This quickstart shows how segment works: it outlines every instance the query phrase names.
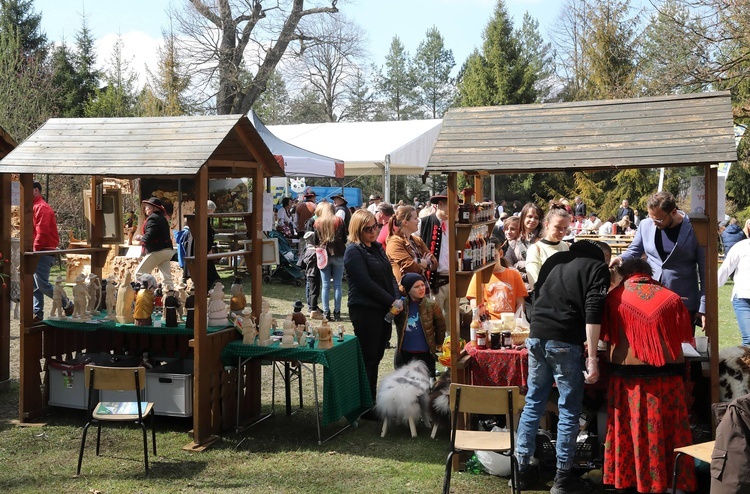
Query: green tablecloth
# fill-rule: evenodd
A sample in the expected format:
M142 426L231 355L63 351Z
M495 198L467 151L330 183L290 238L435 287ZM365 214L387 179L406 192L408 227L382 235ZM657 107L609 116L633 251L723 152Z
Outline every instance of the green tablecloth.
M46 325L59 328L92 332L98 329L106 329L120 332L165 335L193 335L193 328L186 328L184 323L180 323L177 327L171 327L137 326L134 324L122 324L115 321L104 319L106 313L103 310L101 315L94 316L88 321L76 320L69 318L59 320L47 319L43 321ZM227 326L210 326L206 329L208 333L219 331L231 326L227 320Z
M277 341L270 346L246 345L240 340L229 343L222 351L221 358L225 366L237 366L237 358L262 358L272 360L295 360L323 365L324 369L324 381L322 422L324 426L345 417L351 422L357 419L362 412L372 407L372 399L361 350L357 337L352 335L344 335L344 342L334 342L334 348L323 350L317 348L311 349L306 347L282 348Z

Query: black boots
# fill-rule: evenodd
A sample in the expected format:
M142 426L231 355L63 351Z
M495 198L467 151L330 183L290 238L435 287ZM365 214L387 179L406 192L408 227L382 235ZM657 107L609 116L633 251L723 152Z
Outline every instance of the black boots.
M562 470L558 469L555 477L553 486L550 491L551 494L586 494L592 492L591 486L587 483L580 479L578 475L572 470Z

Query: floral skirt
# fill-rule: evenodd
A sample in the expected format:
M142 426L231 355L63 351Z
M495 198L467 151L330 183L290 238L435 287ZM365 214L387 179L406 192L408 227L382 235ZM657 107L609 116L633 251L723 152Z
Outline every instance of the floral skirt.
M639 378L611 376L609 381L607 429L603 473L603 482L618 489L637 488L639 493L662 493L671 487L675 448L692 444L683 378L678 376ZM682 456L677 487L687 491L694 491L696 487L694 463L690 456Z

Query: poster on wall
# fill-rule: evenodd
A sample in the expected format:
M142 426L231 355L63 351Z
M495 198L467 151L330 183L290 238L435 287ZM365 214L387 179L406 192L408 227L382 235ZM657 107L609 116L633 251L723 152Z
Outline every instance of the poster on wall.
M217 205L216 213L249 212L249 197L247 184L244 179L224 179L222 180L213 180L209 181L209 198Z
M690 211L691 215L705 216L705 178L702 176L691 176L690 199ZM725 220L726 180L726 176L717 176L717 210L716 221L720 222Z

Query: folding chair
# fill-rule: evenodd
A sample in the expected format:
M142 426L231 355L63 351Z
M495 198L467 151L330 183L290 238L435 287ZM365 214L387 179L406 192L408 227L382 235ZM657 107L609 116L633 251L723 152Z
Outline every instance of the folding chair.
M146 376L145 367L107 367L91 365L85 365L85 385L89 392L88 409L91 415L89 421L85 424L80 448L77 470L77 475L80 475L81 468L88 428L93 424L97 424L96 455L99 457L101 429L102 422L134 422L141 427L143 435L144 461L146 474L148 474L148 462L147 429L143 418L150 416L153 450L153 454L157 455L154 422L154 403L141 401L141 391L145 390ZM115 401L111 402L101 401L94 407L91 407L98 390L109 391L132 391L131 396L136 401Z
M712 454L714 449L715 441L709 441L702 443L676 448L673 451L677 453L674 460L672 487L671 494L675 494L677 489L676 485L679 469L679 460L684 454L710 464L712 459Z
M443 489L443 494L449 494L453 456L456 452L482 450L499 452L510 457L511 461L511 484L513 493L517 492L516 483L518 472L518 467L515 455L514 414L522 410L524 402L519 397L519 387L515 386L500 387L478 386L452 383L450 389L450 403L452 415L451 450L447 457ZM509 432L498 432L463 430L457 430L457 426L459 413L468 413L494 415L506 415Z

